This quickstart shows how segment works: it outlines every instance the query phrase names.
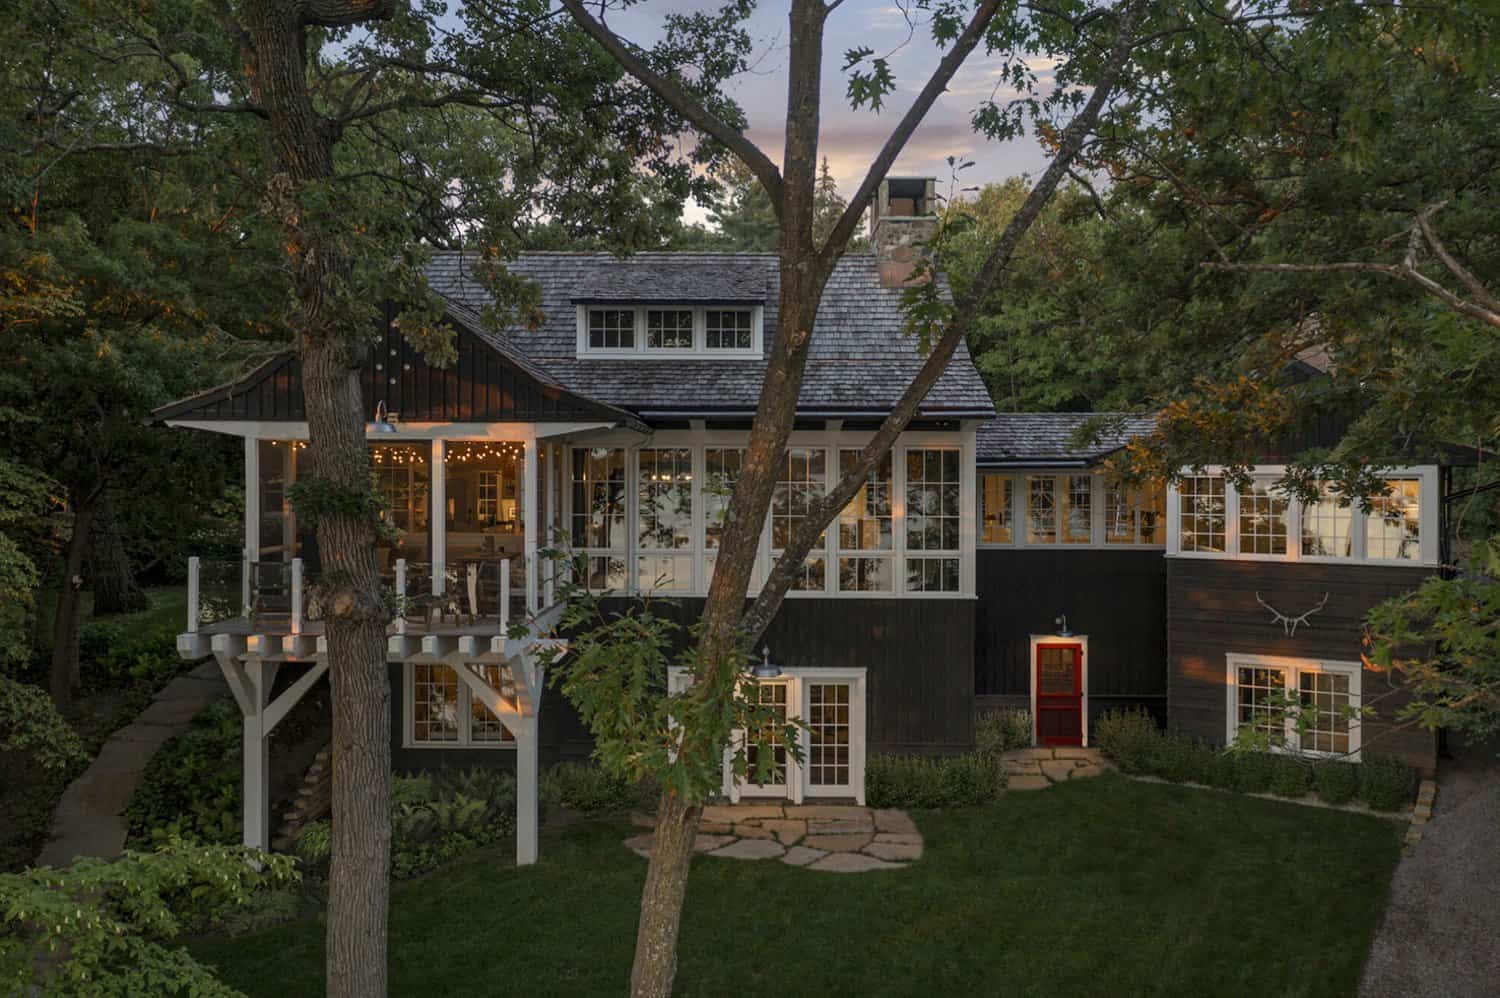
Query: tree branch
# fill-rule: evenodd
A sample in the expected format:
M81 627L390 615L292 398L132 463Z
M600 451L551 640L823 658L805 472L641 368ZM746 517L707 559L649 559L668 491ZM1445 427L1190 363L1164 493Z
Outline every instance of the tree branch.
M1413 284L1444 302L1457 311L1494 327L1500 330L1500 311L1467 301L1404 263L1400 265L1353 261L1323 264L1299 264L1277 263L1269 264L1206 262L1199 265L1207 269L1235 272L1309 273L1346 272L1359 272L1379 274Z
M1108 57L1100 80L1084 107L1062 132L1056 155L998 239L919 370L859 456L854 465L801 522L741 622L742 640L753 646L775 616L795 576L820 535L865 482L876 464L889 452L977 320L982 302L995 290L1018 245L1070 169L1101 114L1134 46L1131 34L1139 9L1134 3L1123 10L1116 39Z
M1431 217L1445 206L1446 201L1428 207L1417 215L1416 224L1437 258L1470 292L1484 306L1493 312L1500 313L1500 299L1490 293L1476 276L1451 256L1445 245L1436 234L1431 224Z
M298 22L304 26L333 27L347 27L379 20L388 20L395 16L397 6L395 0L301 0L297 5Z
M979 7L882 147L824 244L819 250L828 266L841 253L850 240L879 184L927 113L982 37L989 24L1001 6L1001 0L986 0Z
M561 0L562 4L580 27L613 57L634 77L649 88L693 125L723 144L742 159L760 181L778 212L782 197L782 178L779 170L764 152L744 135L714 114L677 81L658 73L646 64L626 43L586 10L583 0Z

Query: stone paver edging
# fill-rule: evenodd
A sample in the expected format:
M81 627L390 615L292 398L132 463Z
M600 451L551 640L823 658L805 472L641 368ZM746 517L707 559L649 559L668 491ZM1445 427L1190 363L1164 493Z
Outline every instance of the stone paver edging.
M848 805L802 805L767 803L707 806L703 811L694 850L710 856L745 860L778 859L788 865L831 872L850 873L902 868L922 857L923 837L905 811ZM642 857L648 857L654 844L654 832L644 832L624 841L626 846ZM655 821L647 815L634 815L632 820L639 826L652 826Z
M163 744L188 729L193 718L210 702L230 694L217 664L210 659L171 681L153 697L151 704L130 724L111 735L91 765L67 787L54 812L48 840L37 859L37 866L63 867L79 857L115 858L123 851L128 830L125 808L142 779L145 767Z
M1109 765L1098 749L1078 747L1036 747L1009 751L1001 755L1001 766L1007 781L1007 789L1024 791L1045 789L1055 784L1069 780L1098 776Z

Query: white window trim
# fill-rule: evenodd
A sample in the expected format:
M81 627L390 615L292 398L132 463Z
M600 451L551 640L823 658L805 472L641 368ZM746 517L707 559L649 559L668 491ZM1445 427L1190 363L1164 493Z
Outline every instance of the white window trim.
M1226 656L1226 745L1232 744L1238 733L1238 668L1278 668L1285 672L1288 693L1295 695L1300 688L1296 677L1302 672L1340 673L1349 676L1349 694L1352 708L1358 710L1363 704L1362 688L1363 666L1359 661L1332 660L1228 652ZM1311 757L1346 759L1353 762L1360 761L1362 748L1362 723L1357 716L1349 720L1350 753L1346 754L1297 749L1294 754ZM1295 718L1287 718L1286 737L1289 742L1296 738ZM1287 751L1273 747L1278 752Z
M785 668L781 676L769 681L788 684L788 718L805 719L808 713L807 692L808 685L820 683L839 683L850 685L849 784L845 792L830 793L829 788L810 786L806 765L788 757L785 800L800 804L809 796L843 798L852 797L859 806L865 805L865 773L868 750L867 673L866 668ZM743 799L768 800L784 799L779 795L742 795L732 770L732 748L726 748L722 766L721 789L727 799L736 803ZM668 690L674 694L684 691L689 685L687 669L672 665L668 671ZM799 728L799 742L805 760L808 755L811 733Z
M518 740L515 731L505 724L512 737L507 741L474 741L471 736L473 690L461 676L454 676L460 694L459 721L459 738L455 741L418 741L415 737L415 669L418 664L438 665L457 670L466 666L456 666L446 662L433 662L419 663L408 661L403 664L403 727L402 748L416 750L515 750ZM503 725L505 720L496 717Z
M1080 681L1082 692L1081 716L1082 746L1087 747L1089 743L1089 715L1088 710L1089 692L1088 671L1090 658L1088 636L1082 634L1065 637L1054 634L1031 634L1029 642L1028 675L1031 720L1031 742L1033 746L1039 745L1036 678L1038 649L1050 646L1068 646L1081 645Z
M745 303L699 304L682 304L660 303L637 305L630 303L593 303L576 305L576 351L578 356L608 359L710 359L728 357L762 357L764 349L764 309L762 305ZM590 309L606 309L612 311L631 311L634 315L634 348L592 348L589 343L589 313ZM693 311L693 340L691 348L669 347L652 348L647 345L647 314L649 310ZM707 347L706 312L721 310L748 310L751 314L751 344L749 348L711 348Z
M618 558L623 566L624 585L620 590L601 589L589 590L593 592L632 592L636 569L634 554L635 545L631 543L631 535L635 527L636 501L634 489L638 477L633 470L638 461L635 451L639 445L638 441L618 442L611 441L567 446L562 449L561 485L562 489L562 525L570 556ZM585 451L597 448L622 449L625 462L625 521L624 534L625 548L572 547L573 528L574 452L581 450Z
M702 517L702 491L701 478L704 461L702 449L684 445L659 444L653 441L631 449L629 459L631 464L627 469L627 479L634 482L636 491L632 503L634 516L628 528L627 539L630 548L629 567L631 584L638 593L665 597L687 595L699 591L704 563L702 533L699 527ZM647 450L685 450L689 451L691 521L689 527L689 546L682 548L643 548L640 543L640 464L642 453ZM641 557L671 557L689 559L686 588L660 588L640 584L639 565Z
M1293 497L1288 499L1287 523L1288 541L1286 554L1241 553L1239 549L1239 490L1225 477L1226 543L1224 552L1185 551L1181 549L1180 496L1176 485L1169 486L1167 498L1167 556L1175 558L1314 563L1339 565L1362 564L1401 567L1438 567L1440 554L1439 529L1439 470L1435 465L1372 468L1374 474L1384 478L1419 480L1420 537L1420 558L1414 559L1368 557L1366 546L1366 514L1358 498L1351 500L1351 557L1306 555L1301 551L1302 503ZM1286 465L1259 465L1249 470L1252 478L1279 478L1286 473ZM1201 474L1207 476L1224 476L1220 466L1207 466Z
M1105 496L1107 492L1108 475L1096 469L1080 468L978 468L975 477L973 522L977 548L998 550L1027 549L1098 551L1165 551L1168 543L1109 543L1105 536ZM1029 496L1028 477L1051 476L1065 486L1067 476L1091 475L1091 535L1088 543L1077 542L1065 543L1060 539L1052 542L1031 542L1027 536L1027 521L1029 517ZM987 542L982 539L983 529L977 518L981 515L980 481L983 477L1008 477L1012 483L1012 540L1008 542ZM1166 514L1170 525L1175 491L1168 491ZM1062 511L1062 493L1059 491L1059 518ZM1059 539L1062 524L1059 519Z

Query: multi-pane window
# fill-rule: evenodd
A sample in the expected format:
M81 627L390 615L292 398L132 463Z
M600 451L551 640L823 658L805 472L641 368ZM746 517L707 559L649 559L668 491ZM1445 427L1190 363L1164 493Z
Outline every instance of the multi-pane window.
M477 520L483 524L492 524L499 519L500 503L500 473L493 471L481 471L478 476L477 487Z
M635 348L635 313L633 309L610 309L596 308L588 310L588 337L590 349L601 350L629 350Z
M688 590L693 586L692 524L692 451L688 448L643 448L639 453L637 523L637 584L641 589Z
M785 452L778 479L773 491L770 513L772 555L777 556L784 549L815 505L826 492L827 478L826 452L821 448L789 447ZM791 589L796 590L821 590L825 588L826 558L817 552L822 543L821 538L807 558L801 571L795 574Z
M811 786L844 787L850 785L850 731L851 686L846 683L829 683L809 682L807 690L807 710L808 749L807 753L808 781Z
M1104 498L1104 535L1106 544L1137 544L1148 545L1163 544L1165 540L1165 492L1157 486L1128 486L1116 480L1106 482Z
M980 503L981 528L979 541L988 544L1007 544L1012 542L1014 525L1014 479L1008 475L987 474L981 476Z
M711 350L729 349L748 350L752 348L752 312L748 309L710 309L705 312L705 347Z
M1305 502L1301 509L1301 553L1305 556L1348 558L1352 555L1353 532L1352 527L1354 511L1352 503L1340 500L1339 494L1327 483L1320 483L1318 498L1313 502Z
M786 785L788 755L784 737L784 730L775 720L783 722L788 718L789 698L789 684L780 682L760 683L748 695L762 706L769 708L774 720L767 730L746 738L746 757L750 784L761 787L782 787ZM764 781L757 778L760 765L768 766ZM763 763L761 759L761 752L768 752L772 757Z
M1195 552L1214 552L1223 553L1226 549L1226 503L1225 480L1222 476L1203 475L1184 478L1179 486L1180 504L1179 526L1181 550Z
M840 513L838 521L838 586L841 591L892 591L894 582L891 480L892 463L888 452L871 472L851 501ZM840 476L848 474L857 462L860 452L852 449L840 450Z
M1299 700L1301 713L1299 727L1301 748L1305 751L1343 754L1350 751L1351 692L1349 675L1345 673L1300 671L1299 676Z
M1288 505L1284 496L1276 492L1271 481L1264 479L1254 479L1238 492L1239 548L1241 554L1285 555L1287 551L1287 523Z
M614 589L624 585L626 483L625 451L621 448L598 447L573 449L572 454L571 483L571 542L586 558L583 583L590 589Z
M702 497L704 511L705 585L713 576L717 554L722 538L724 521L739 477L745 454L745 448L724 448L710 447L705 449L705 464ZM757 570L752 573L751 586L757 585L759 573L757 559Z
M959 452L953 449L911 448L906 451L906 485L905 494L907 570L906 589L912 592L957 591L959 587L960 503L961 494Z
M1352 754L1359 749L1360 665L1356 662L1347 663L1286 661L1277 664L1243 660L1231 655L1230 677L1235 686L1236 713L1232 720L1231 739L1248 730L1265 737L1274 749L1338 755Z
M432 744L457 743L460 739L459 679L449 666L433 664L417 663L412 665L412 737L414 742Z
M1092 538L1092 487L1093 483L1091 475L1070 475L1065 478L1066 493L1065 511L1062 520L1063 532L1062 543L1090 543Z
M428 488L427 447L407 444L371 445L370 453L376 489L385 503L384 517L391 526L403 532L426 529L426 495Z
M467 746L472 747L514 745L514 735L501 722L497 713L462 680L452 667L433 663L412 663L409 701L411 713L411 744L419 746ZM516 710L519 706L507 668L499 665L466 665L485 680L509 709Z
M478 696L470 690L470 717L469 740L474 743L489 744L515 741L513 733L501 723L499 716ZM508 708L513 711L518 711L518 701L508 668L492 664L476 665L470 663L467 667L479 674L491 688L498 692Z
M1393 560L1417 560L1421 558L1420 480L1414 478L1386 479L1388 493L1370 497L1367 502L1365 521L1366 525L1366 554L1370 559Z
M648 349L693 349L693 314L692 310L666 309L648 309L647 314L647 337L646 342Z
M1051 544L1056 542L1058 537L1058 512L1057 479L1052 476L1029 476L1027 480L1027 508L1026 523L1027 531L1026 540L1028 544Z

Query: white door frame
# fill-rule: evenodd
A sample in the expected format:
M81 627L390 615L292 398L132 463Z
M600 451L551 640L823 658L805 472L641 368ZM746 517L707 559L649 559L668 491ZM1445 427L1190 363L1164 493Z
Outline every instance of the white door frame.
M1065 637L1054 634L1045 635L1033 634L1030 638L1027 668L1030 710L1032 719L1031 742L1033 746L1039 745L1036 678L1038 648L1050 646L1081 646L1080 681L1082 693L1081 712L1082 746L1087 747L1089 743L1088 703L1089 699L1088 671L1090 658L1089 640L1086 634L1073 635Z

